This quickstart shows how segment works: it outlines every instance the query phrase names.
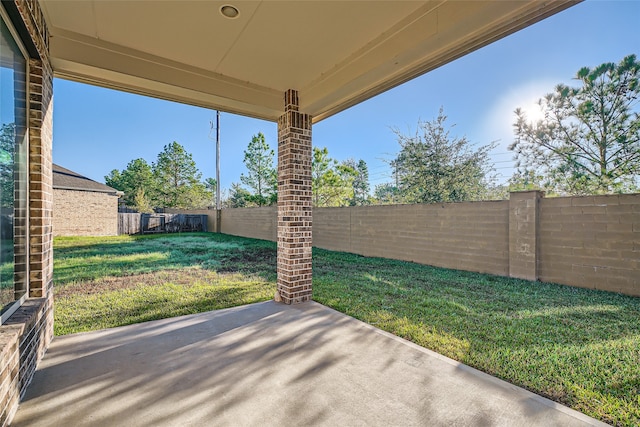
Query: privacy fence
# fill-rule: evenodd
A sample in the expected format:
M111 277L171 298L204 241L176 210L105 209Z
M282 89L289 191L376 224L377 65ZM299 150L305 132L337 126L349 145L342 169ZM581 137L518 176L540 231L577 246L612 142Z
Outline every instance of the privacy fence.
M118 234L137 234L160 233L190 232L199 231L207 231L207 216L195 214L153 214L131 213L118 213Z
M371 256L397 259L437 266L604 290L640 296L640 194L557 198L544 198L542 192L512 192L510 200L485 202L332 208L315 208L313 212L313 246ZM220 211L220 231L229 234L276 241L277 235L276 207L261 208L227 209ZM209 211L209 231L218 231L214 211Z

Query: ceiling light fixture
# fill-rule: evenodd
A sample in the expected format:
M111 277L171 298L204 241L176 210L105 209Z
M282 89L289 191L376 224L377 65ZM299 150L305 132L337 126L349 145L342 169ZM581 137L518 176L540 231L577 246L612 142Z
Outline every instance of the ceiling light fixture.
M220 13L227 18L233 19L238 17L239 15L239 10L235 7L231 5L223 5L220 9Z

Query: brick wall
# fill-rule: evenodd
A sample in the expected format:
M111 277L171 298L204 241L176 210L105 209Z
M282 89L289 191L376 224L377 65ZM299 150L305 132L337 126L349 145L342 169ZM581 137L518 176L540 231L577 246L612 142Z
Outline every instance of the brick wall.
M39 361L44 354L53 336L53 313L52 306L53 302L51 298L27 299L26 301L1 328L0 345L0 425L5 426L9 424L17 409L20 397L24 394Z
M640 194L588 197L544 198L540 192L512 193L510 201L453 203L446 204L351 207L347 208L314 208L313 213L313 246L332 250L349 252L363 255L399 259L431 265L598 289L640 296ZM276 211L274 207L254 209L222 209L223 224L221 229L223 233L270 240L274 240Z
M53 198L52 179L53 74L49 58L48 45L48 33L43 15L37 0L15 0L2 2L19 34L27 38L24 42L30 55L27 82L29 89L29 114L28 118L29 134L29 252L28 261L29 299L0 328L0 426L9 425L17 407L18 401L33 377L37 365L53 337L53 271L52 218Z
M106 193L82 191L54 189L53 232L54 236L113 236L118 234L118 197Z

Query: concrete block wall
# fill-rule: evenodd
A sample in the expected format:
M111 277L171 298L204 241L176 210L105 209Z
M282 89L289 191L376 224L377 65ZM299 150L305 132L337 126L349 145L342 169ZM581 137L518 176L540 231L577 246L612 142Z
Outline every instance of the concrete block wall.
M323 248L345 252L352 252L351 235L351 225L352 213L355 208L313 208L313 221L314 219L312 242L315 247ZM373 229L368 231L374 234L376 230Z
M320 208L314 210L314 246L326 249L351 252L363 255L404 260L450 268L504 275L508 274L508 231L507 227L508 201L492 202L421 205L376 206L344 208Z
M582 287L604 290L640 296L640 194L619 195L540 199L539 235L539 279L546 282L553 282Z
M538 280L538 234L539 200L543 197L543 193L539 191L524 191L510 194L509 207L509 216L508 220L509 228L509 276L529 280Z
M118 234L118 197L106 193L58 189L54 189L53 230L54 236L114 236Z
M477 202L429 205L410 205L322 208L313 208L313 246L325 249L355 253L360 255L404 260L444 267L502 275L508 275L508 223L509 201ZM222 233L274 241L275 208L228 209L222 210Z
M508 243L506 222L508 202L488 202L443 204L362 207L353 209L351 223L351 252L369 256L385 257L450 268L504 275L508 273L508 265L505 260L508 254Z
M450 203L445 204L318 208L313 209L313 246L332 250L411 261L435 266L591 288L640 296L640 194L584 197L546 198L539 192L512 193L509 201ZM275 207L221 210L223 233L275 241Z
M221 231L226 234L267 240L276 241L277 237L277 209L274 205L270 207L260 207L237 209L225 209L221 210Z

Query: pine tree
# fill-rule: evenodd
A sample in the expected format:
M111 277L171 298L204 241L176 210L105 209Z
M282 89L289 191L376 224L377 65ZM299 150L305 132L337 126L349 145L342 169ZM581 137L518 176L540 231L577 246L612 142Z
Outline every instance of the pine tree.
M544 119L531 123L522 109L516 109L517 120L514 124L516 139L509 149L515 151L519 169L518 176L541 176L546 183L545 189L561 194L585 194L638 191L640 183L640 64L634 55L628 55L619 64L605 63L594 68L582 67L574 78L581 83L579 87L572 87L562 84L557 85L554 91L537 101L544 114Z
M241 174L240 179L243 184L249 187L253 191L248 198L250 203L260 206L274 204L277 200L277 172L273 165L274 150L271 149L267 143L264 135L261 132L253 137L247 148L244 152L244 163L247 170L247 174Z

